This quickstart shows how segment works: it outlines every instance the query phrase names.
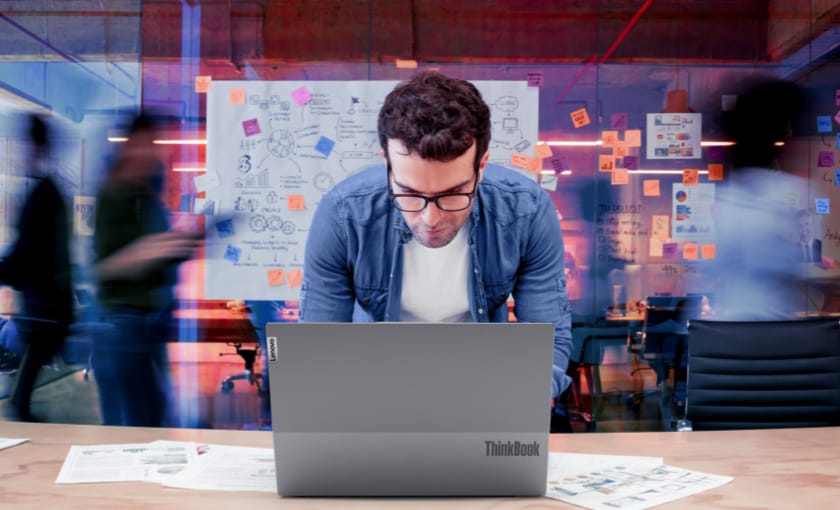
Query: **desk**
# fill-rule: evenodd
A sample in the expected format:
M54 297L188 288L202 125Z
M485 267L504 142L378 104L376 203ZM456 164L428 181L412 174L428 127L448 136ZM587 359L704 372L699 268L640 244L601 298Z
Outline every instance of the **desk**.
M178 329L185 328L194 328L196 332L196 341L232 343L260 343L253 325L247 314L223 308L179 308L173 314Z
M71 485L55 485L55 481L70 445L147 442L159 439L205 442L243 446L272 447L271 432L247 431L135 428L0 422L0 437L29 437L31 442L0 452L0 499L4 504L17 509L59 508L73 510L114 509L198 509L205 510L239 508L244 510L344 508L357 509L379 508L538 509L578 508L558 501L539 498L492 498L284 499L268 493L201 491L168 488L143 482ZM730 484L656 508L668 509L795 508L835 508L840 481L840 427L835 428L675 433L606 433L555 435L551 437L551 450L578 453L662 456L667 464L736 478Z

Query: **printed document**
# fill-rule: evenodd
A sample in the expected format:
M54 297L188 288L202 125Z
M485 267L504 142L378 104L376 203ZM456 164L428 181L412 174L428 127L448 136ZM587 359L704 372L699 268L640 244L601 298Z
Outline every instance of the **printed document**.
M166 441L156 441L151 443L105 445L71 446L56 480L60 484L139 481L158 482L176 473L195 460L197 456L195 443L186 442Z
M201 455L176 475L161 481L165 486L192 489L236 491L255 491L276 493L276 481L274 451L270 448L237 447L211 444L203 447Z
M17 438L19 439L11 438L0 438L0 450L1 450L13 447L28 441L28 438Z

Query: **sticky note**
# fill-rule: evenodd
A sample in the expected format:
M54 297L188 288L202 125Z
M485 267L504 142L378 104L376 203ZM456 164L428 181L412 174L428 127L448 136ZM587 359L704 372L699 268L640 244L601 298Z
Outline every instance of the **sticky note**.
M587 111L585 107L574 111L570 113L571 120L575 128L579 128L590 124L590 119Z
M221 182L216 172L208 171L203 174L197 175L192 179L197 193L218 187L221 183Z
M716 250L716 244L701 244L701 255L704 260L710 260L715 258Z
M204 215L209 215L211 216L215 214L215 200L208 199L202 198L196 198L194 202L194 213Z
M628 147L632 148L637 147L641 147L641 130L627 130L624 135L624 140Z
M295 103L299 106L303 105L311 101L311 96L308 90L304 86L290 92Z
M837 150L840 150L840 133L837 133L836 138L836 142L835 146Z
M417 60L413 59L396 59L395 64L397 68L402 69L415 69L419 66Z
M527 72L527 87L542 87L544 83L544 74L541 72Z
M629 176L628 172L626 168L615 168L611 175L611 184L616 185L624 185L628 184L629 180Z
M244 105L246 102L246 93L245 89L241 88L235 88L229 90L229 100L230 104L237 105Z
M694 169L683 169L683 177L682 181L683 185L689 186L693 186L698 184L699 180L699 174L698 170Z
M834 185L836 186L840 186L840 169L836 169L835 171L834 178Z
M234 235L234 227L232 219L227 219L220 221L215 224L216 229L220 238L224 238L229 237Z
M549 158L553 156L553 152L551 148L548 144L540 143L534 146L534 152L536 156L541 159Z
M283 269L271 269L273 270L268 270L267 274L268 280L270 286L279 286L284 284L284 273Z
M719 181L723 180L723 164L717 163L712 163L707 165L708 175L708 181Z
M335 145L334 141L324 136L321 136L315 146L315 150L325 156L328 157L332 151Z
M539 173L542 168L542 159L538 158L527 158L526 167L526 171L533 173Z
M514 167L526 169L528 164L528 157L523 154L515 153L511 155L511 165Z
M838 111L836 115L834 117L835 122L839 125L840 125L840 111Z
M828 133L832 132L832 124L831 120L832 120L830 116L825 115L825 116L816 116L817 124L817 129L819 133Z
M618 158L622 158L627 155L628 151L626 142L622 141L616 141L613 147L613 153L614 157Z
M566 159L563 155L559 155L550 159L550 163L553 170L558 174L562 173L562 172L570 169L570 168Z
M721 111L731 111L735 109L737 101L737 95L733 94L721 94Z
M835 166L835 162L834 151L820 151L818 159L818 167L831 167Z
M194 194L182 194L180 198L179 211L184 212L193 212L193 207L194 201L196 197Z
M663 258L669 259L673 259L678 258L678 243L669 242L662 244L662 253Z
M825 215L830 214L830 205L829 198L815 198L815 205L816 213L821 215Z
M288 210L293 210L297 211L300 210L304 210L304 195L300 194L290 194L287 198L287 204Z
M634 155L625 155L623 158L623 167L629 170L638 170L639 166L639 157Z
M840 89L836 89L835 94L835 105L839 107L840 107Z
M649 241L649 257L663 257L663 251L662 247L663 243L660 239L656 238L650 238Z
M719 162L723 160L724 152L723 147L719 146L713 146L708 148L708 152L707 153L709 161L714 162Z
M660 180L656 179L647 179L643 181L643 196L654 197L660 196Z
M206 75L199 75L195 77L195 93L205 93L209 92L212 78Z
M611 155L599 155L599 171L604 172L611 172L614 168L615 158Z
M242 250L238 247L232 245L228 245L225 250L224 259L234 263L236 263L240 260Z
M242 123L244 134L247 136L252 136L261 133L259 122L257 118L254 118L243 121Z
M607 131L602 131L601 136L603 147L613 147L618 140L618 131L605 130Z
M542 174L540 178L540 186L544 189L551 191L556 191L557 187L558 181L557 175L546 174Z
M683 258L686 260L697 260L699 255L699 247L697 243L688 242L684 244L683 249Z
M286 277L290 287L297 287L301 285L302 279L302 269L295 269L286 273Z
M620 130L626 130L628 126L628 117L627 113L612 113L610 119L610 125L611 129Z

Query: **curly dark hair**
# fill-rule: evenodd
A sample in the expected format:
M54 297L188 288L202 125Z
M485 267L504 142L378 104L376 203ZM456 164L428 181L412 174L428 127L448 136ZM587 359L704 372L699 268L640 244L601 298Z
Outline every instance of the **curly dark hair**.
M378 116L378 133L380 145L388 158L387 139L400 139L410 152L414 152L424 159L443 162L450 161L464 154L472 144L476 144L475 165L477 169L481 158L487 150L491 134L489 109L475 86L466 80L451 78L437 72L423 71L394 88L387 96Z

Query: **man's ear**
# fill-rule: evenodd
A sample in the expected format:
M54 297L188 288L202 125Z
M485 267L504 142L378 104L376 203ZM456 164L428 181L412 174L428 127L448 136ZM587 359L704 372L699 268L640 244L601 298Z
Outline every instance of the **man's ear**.
M486 151L481 159L480 159L478 168L479 174L478 181L480 182L483 178L483 176L484 170L489 160L489 151L487 151L487 153Z
M379 153L380 157L387 162L387 158L385 154L384 150L380 150Z

